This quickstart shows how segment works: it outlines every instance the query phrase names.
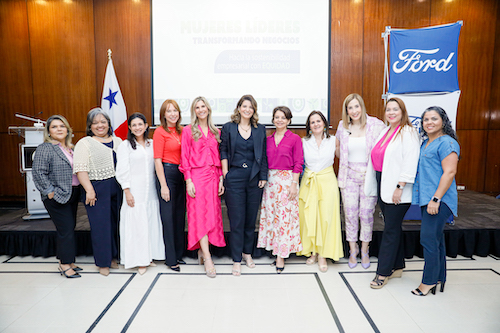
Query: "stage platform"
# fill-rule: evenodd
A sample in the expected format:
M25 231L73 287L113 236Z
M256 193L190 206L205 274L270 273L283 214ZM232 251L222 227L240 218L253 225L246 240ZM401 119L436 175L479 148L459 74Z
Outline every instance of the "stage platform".
M469 257L475 255L484 257L490 254L500 257L500 200L488 195L470 191L460 191L459 196L459 217L455 218L455 225L446 225L445 232L447 255L454 258L458 255ZM52 221L48 219L26 221L21 218L26 214L26 210L4 207L0 212L0 255L17 256L38 256L47 257L54 256L56 252L56 232ZM90 228L84 207L80 203L76 228L77 252L78 256L92 255L92 249L90 235ZM423 252L419 242L420 228L420 221L409 221L403 223L405 255L408 259L414 256L423 257ZM370 256L377 256L382 236L384 224L377 206L375 216L373 238L370 248ZM213 255L218 257L229 256L229 247L223 248L213 248ZM229 245L229 225L224 205L223 206L224 227L226 242ZM271 256L266 250L254 248L254 257ZM344 242L345 257L349 256L347 243ZM194 253L186 250L186 257L195 257ZM343 230L343 240L345 235Z

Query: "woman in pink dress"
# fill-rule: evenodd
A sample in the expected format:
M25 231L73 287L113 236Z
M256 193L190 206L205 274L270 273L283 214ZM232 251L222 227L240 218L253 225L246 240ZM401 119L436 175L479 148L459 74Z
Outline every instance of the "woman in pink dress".
M181 164L179 169L184 175L186 181L188 226L188 250L198 249L199 264L204 263L207 276L213 278L217 275L209 249L209 243L222 248L226 245L224 239L220 196L224 193L223 180L219 155L220 131L214 126L211 116L212 111L208 102L204 97L196 97L191 106L191 124L185 127L183 131L181 145Z

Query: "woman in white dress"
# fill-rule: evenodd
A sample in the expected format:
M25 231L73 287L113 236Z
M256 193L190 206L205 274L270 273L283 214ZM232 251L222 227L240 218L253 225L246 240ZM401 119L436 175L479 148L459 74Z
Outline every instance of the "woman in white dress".
M118 148L117 158L116 178L124 191L125 199L120 210L120 251L121 263L127 268L139 267L139 273L144 275L147 266L154 266L153 260L165 260L165 251L162 233L162 226L159 211L159 204L155 184L153 144L148 137L149 128L145 116L140 113L133 113L128 120L128 133L127 140Z

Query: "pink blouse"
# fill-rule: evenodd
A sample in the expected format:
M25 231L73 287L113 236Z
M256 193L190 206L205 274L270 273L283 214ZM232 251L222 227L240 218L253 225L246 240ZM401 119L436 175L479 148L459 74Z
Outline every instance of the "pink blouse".
M293 173L302 173L302 166L304 161L303 156L302 142L300 137L289 130L287 130L284 135L278 146L276 146L274 138L275 132L267 138L267 149L268 167L269 169L284 170L293 170Z
M388 131L387 132L376 144L373 148L371 152L371 156L373 168L376 171L382 172L383 162L386 149L389 143L397 132L398 132L400 126L398 126L389 139L382 146L382 143L387 135Z
M70 163L71 166L73 166L73 151L70 152L63 148L62 144L59 143L58 145L61 150L65 155ZM76 174L73 174L72 177L72 186L76 186L80 185L80 183L78 179Z
M191 170L195 168L201 168L213 166L217 168L219 175L222 175L221 164L218 147L219 145L213 133L211 133L209 129L207 137L204 135L199 125L198 124L199 129L202 134L196 142L192 136L191 125L184 127L182 134L181 145L181 161L179 169L184 175L185 179L191 179Z

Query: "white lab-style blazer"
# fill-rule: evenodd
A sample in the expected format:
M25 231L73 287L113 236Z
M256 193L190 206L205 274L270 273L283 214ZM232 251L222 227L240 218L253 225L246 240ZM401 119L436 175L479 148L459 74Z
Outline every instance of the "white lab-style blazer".
M387 146L384 157L381 179L381 198L384 203L394 203L392 198L398 182L405 182L406 184L403 190L401 198L401 203L411 203L412 199L412 187L415 180L420 152L420 140L416 129L412 126L405 125L401 130L399 134L394 136ZM377 196L377 185L375 173L370 156L367 171L364 189L365 195L372 196ZM390 127L382 131L376 141L377 142L389 131Z

